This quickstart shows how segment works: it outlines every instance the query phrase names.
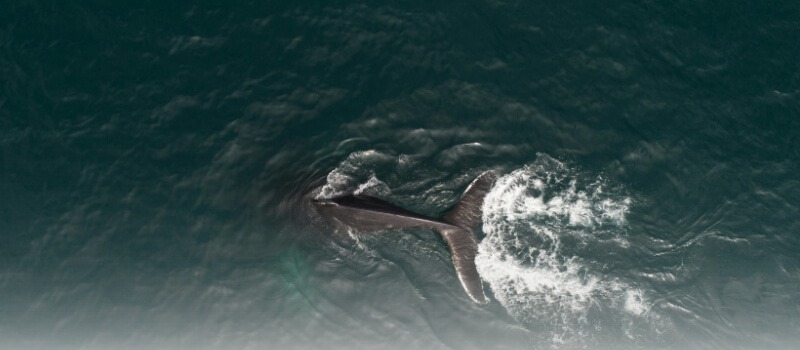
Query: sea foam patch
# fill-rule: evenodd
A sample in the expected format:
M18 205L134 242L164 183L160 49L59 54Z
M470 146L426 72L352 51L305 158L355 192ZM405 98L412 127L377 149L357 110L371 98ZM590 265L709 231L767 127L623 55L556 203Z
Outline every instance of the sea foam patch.
M489 283L496 298L518 322L541 338L543 342L553 344L585 345L620 336L632 339L648 333L658 316L651 313L646 291L602 270L601 254L592 254L592 245L601 242L625 249L629 245L625 235L626 215L632 202L621 188L610 185L602 178L589 176L547 155L539 154L535 162L499 178L484 201L483 216L485 238L480 243L476 264L483 279Z

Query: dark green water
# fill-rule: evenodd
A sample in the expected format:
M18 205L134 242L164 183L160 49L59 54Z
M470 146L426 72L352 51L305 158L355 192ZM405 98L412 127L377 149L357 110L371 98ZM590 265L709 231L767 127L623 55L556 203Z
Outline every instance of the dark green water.
M55 2L3 1L0 17L0 349L282 349L286 348L539 349L546 348L793 349L800 346L800 7L796 1L533 2L529 1L390 2L256 2L184 4L180 2ZM307 206L308 198L356 189L429 216L444 214L472 179L489 168L502 174L485 201L478 266L491 302L485 307L472 303L461 287L442 239L424 229L365 236L332 233Z

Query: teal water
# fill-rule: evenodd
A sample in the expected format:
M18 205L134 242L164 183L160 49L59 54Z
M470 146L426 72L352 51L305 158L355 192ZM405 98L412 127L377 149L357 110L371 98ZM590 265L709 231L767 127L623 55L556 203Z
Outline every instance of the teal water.
M795 1L742 2L704 1L583 2L476 1L442 2L335 2L134 3L4 1L0 21L0 349L280 349L289 348L546 349L550 348L793 349L800 346L800 8ZM478 267L491 303L474 305L459 285L445 243L427 230L402 230L367 236L332 233L307 206L309 197L358 190L432 217L446 212L473 178L487 169L501 173L484 206Z

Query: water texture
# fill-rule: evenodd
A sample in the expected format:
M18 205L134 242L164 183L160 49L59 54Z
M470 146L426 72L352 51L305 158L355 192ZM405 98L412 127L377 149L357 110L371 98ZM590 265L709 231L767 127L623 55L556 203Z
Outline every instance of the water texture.
M4 349L395 349L797 349L800 345L800 49L800 8L796 1L681 1L557 2L553 1L353 2L57 2L15 0L0 5L0 346ZM330 225L308 205L310 199L352 192L375 196L434 218L446 213L476 176L489 169L500 175L484 204L477 265L491 303L477 306L462 289L443 240L430 230L408 229L365 235Z

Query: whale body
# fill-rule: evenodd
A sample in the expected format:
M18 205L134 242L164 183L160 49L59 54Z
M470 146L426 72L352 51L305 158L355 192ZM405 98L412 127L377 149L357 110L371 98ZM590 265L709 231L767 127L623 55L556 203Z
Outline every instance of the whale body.
M460 199L449 212L441 218L434 218L407 210L380 199L371 196L351 194L330 198L313 200L313 204L323 216L353 229L358 232L372 232L402 228L426 228L434 230L441 235L449 248L457 275L464 289L471 299L477 303L484 304L488 302L483 290L483 285L475 264L475 259L478 250L477 239L473 231L480 223L482 214L481 210L484 197L491 187L496 177L494 172L489 171L480 175L469 185Z

